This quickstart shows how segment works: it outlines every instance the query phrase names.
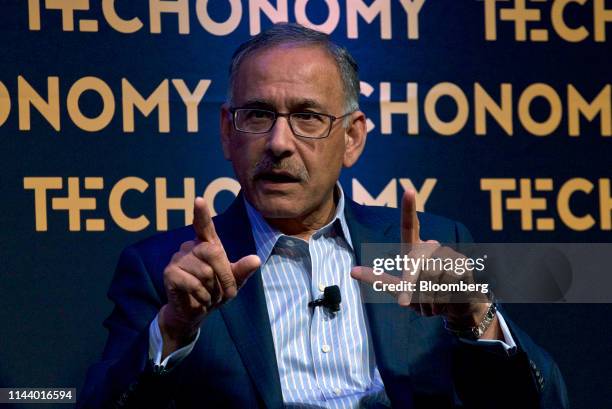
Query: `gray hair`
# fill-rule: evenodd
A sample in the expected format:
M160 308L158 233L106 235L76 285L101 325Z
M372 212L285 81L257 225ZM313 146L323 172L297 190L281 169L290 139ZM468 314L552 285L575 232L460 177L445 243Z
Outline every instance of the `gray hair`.
M290 44L312 46L319 46L326 50L334 58L342 80L345 99L345 112L352 112L359 109L358 103L360 88L358 73L358 65L350 54L347 49L332 42L328 35L305 27L295 23L278 23L241 44L233 54L229 69L229 77L228 100L231 104L233 97L233 86L235 78L241 64L247 56L259 50L268 49L281 45Z

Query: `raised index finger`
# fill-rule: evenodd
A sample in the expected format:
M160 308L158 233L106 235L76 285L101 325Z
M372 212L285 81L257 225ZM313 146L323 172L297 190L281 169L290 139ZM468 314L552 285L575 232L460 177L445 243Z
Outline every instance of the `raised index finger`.
M419 222L416 210L416 192L411 189L407 189L402 197L401 216L401 238L403 243L409 243L411 244L420 242L419 227Z
M220 242L219 238L216 232L210 212L203 198L197 196L194 203L194 215L193 224L194 230L198 239L204 242Z

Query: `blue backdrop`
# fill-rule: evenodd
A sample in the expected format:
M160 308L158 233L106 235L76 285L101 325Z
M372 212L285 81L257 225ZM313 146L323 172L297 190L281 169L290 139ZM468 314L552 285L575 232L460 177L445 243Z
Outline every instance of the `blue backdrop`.
M230 0L202 1L56 1L26 0L0 2L0 141L2 160L0 315L0 387L81 387L86 369L101 353L106 335L101 323L112 308L105 296L119 252L126 245L154 233L189 223L194 194L203 194L219 213L237 192L231 168L221 155L217 118L227 88L227 64L236 46L274 21L296 21L327 32L351 51L359 63L362 86L361 108L370 119L367 148L359 163L340 178L347 194L363 204L396 206L405 187L414 186L419 192L420 208L463 221L480 242L610 242L612 214L611 171L612 138L611 51L612 2L608 1L458 1L454 0L298 1ZM508 305L509 315L551 352L565 376L573 408L598 408L610 405L610 304L539 305Z

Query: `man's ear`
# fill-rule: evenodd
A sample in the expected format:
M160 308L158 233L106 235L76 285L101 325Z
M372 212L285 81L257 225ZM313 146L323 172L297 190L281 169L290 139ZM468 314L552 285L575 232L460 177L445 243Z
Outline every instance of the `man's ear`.
M221 106L220 115L220 128L221 142L224 155L225 159L231 161L230 148L230 141L231 135L233 128L232 119L232 115L229 109L229 103L225 103Z
M349 125L345 132L345 149L343 161L343 166L348 168L354 165L357 161L364 149L367 135L366 124L366 118L364 113L360 111L356 111L349 116Z

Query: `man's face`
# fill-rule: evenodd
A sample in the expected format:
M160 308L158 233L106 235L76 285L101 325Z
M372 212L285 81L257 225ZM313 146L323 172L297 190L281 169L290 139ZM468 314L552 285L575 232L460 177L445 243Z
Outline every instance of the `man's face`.
M226 158L231 160L237 177L248 200L265 218L301 218L315 212L331 200L334 185L339 176L342 166L352 166L361 151L347 158L347 148L351 152L352 139L344 128L342 119L336 120L328 137L321 139L304 139L293 134L286 117L279 117L269 133L259 134L244 133L234 130L228 108L224 106L221 119L223 148ZM259 108L279 112L316 112L329 114L338 117L344 114L344 96L341 78L334 60L323 48L310 46L285 45L255 52L243 61L235 77L233 92L233 108Z

